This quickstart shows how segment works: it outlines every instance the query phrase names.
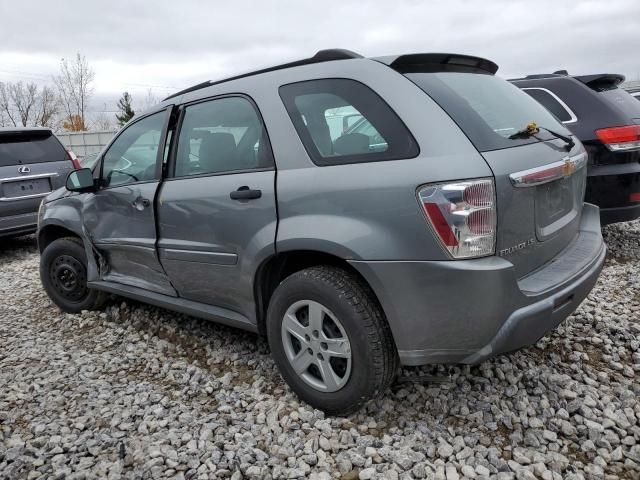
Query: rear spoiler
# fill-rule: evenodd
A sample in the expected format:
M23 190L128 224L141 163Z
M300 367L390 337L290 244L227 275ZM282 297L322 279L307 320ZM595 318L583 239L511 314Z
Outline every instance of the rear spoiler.
M599 91L614 89L625 80L625 76L620 74L595 74L593 75L574 76L574 78L585 84L585 85L594 90Z
M47 137L53 135L52 130L48 128L38 127L31 128L25 127L23 128L0 128L0 138L13 137L11 138L20 137L30 137L34 138L39 137Z
M498 69L498 65L490 60L479 57L458 54L444 53L418 53L396 56L376 57L372 59L383 63L401 73L425 73L448 72L463 72L472 73L495 74Z

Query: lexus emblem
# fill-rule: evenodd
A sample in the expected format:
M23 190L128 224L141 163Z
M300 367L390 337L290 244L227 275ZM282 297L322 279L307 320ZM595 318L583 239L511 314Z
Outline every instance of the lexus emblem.
M26 166L21 166L20 168L19 166L18 172L21 174L27 174L31 172L31 171L30 167Z

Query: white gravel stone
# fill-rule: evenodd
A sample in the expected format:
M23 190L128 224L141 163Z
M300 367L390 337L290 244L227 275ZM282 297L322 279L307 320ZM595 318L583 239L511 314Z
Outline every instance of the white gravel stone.
M404 376L439 375L448 380L442 383L403 383L349 418L329 418L299 401L277 374L265 341L252 334L121 299L112 299L105 311L66 315L50 303L39 282L37 249L33 237L3 241L0 256L0 478L224 478L241 479L310 478L318 480L361 477L390 479L433 478L440 480L466 478L530 479L640 478L640 222L608 226L603 230L609 247L607 262L592 293L568 320L532 347L473 366L443 366L403 369Z

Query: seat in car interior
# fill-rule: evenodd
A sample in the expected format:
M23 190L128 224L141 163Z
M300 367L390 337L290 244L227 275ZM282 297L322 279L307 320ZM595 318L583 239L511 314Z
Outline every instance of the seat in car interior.
M353 155L367 153L369 152L369 138L367 135L359 133L348 133L339 137L334 141L333 148L334 154L341 155Z
M237 148L234 136L230 133L216 132L208 135L204 136L200 145L199 156L199 162L200 170L206 172L214 172L227 171L237 169Z

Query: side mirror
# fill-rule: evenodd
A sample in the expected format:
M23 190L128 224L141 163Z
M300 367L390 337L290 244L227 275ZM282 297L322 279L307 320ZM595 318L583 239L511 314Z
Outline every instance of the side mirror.
M95 187L92 170L88 168L84 168L72 171L68 176L66 182L66 186L67 190L75 192L84 192L93 191Z

